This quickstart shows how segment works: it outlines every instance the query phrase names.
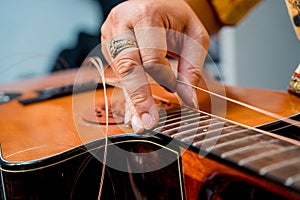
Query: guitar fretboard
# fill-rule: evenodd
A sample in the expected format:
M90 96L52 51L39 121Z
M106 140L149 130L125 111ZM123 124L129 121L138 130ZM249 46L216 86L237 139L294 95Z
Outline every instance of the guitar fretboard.
M300 148L296 145L262 133L258 131L246 128L221 119L185 108L171 111L168 115L161 117L159 125L154 131L167 135L195 148L214 155L252 171L259 175L275 181L287 187L300 191Z

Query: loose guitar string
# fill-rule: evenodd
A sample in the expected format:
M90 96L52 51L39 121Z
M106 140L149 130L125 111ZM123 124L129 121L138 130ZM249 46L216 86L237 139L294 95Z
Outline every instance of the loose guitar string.
M102 80L103 89L103 93L105 106L105 142L102 166L102 169L100 183L98 195L98 200L100 200L104 183L104 177L106 165L107 152L108 138L108 100L106 90L106 84L105 80L103 63L99 57L92 57L90 58L89 58L92 64L96 67L99 74Z
M204 92L209 94L220 98L236 104L250 109L257 112L273 118L279 120L280 120L294 126L299 127L300 127L300 122L280 115L271 112L251 105L231 98L224 96L221 95L211 91L207 90L183 81L177 80L177 83L185 85ZM299 141L276 134L253 127L227 119L224 118L222 119L241 126L246 127L249 129L255 130L255 131L273 136L279 138L297 145L300 146L300 142ZM198 112L199 112L199 110L190 107L190 109L192 109ZM116 85L117 80L113 83L111 84ZM209 113L205 114L211 115L213 115ZM205 113L206 112L202 111L201 112ZM221 118L220 116L217 117Z
M5 156L6 159L22 153L29 152L35 150L54 147L54 146L57 147L70 147L70 148L74 147L73 145L69 144L49 144L45 145L42 145L34 147L29 148L15 152Z
M107 98L105 81L104 70L103 64L100 58L97 57L93 57L89 59L96 67L100 76L102 80L104 96L105 106L105 110L106 114L105 116L106 120L105 127L105 146L103 159L103 163L101 179L99 189L98 200L100 200L102 192L104 181L104 177L106 162L107 153L108 127L108 102ZM228 101L232 102L236 104L250 109L263 114L267 116L271 117L275 119L280 120L294 126L300 127L300 125L298 121L288 118L279 115L263 109L232 99L210 91L204 89L183 81L177 80L177 83L182 84L215 96ZM296 145L300 146L300 142L290 138L287 138L283 136L266 131L240 123L227 119L222 118L225 120L258 132L269 135L276 138L289 142ZM209 115L213 115L212 114L201 111L201 112ZM192 108L190 109L192 109L198 112L199 112L199 110Z
M300 122L296 120L279 115L263 109L259 108L243 102L218 94L214 92L209 91L191 84L190 83L178 80L177 79L177 83L183 84L185 85L204 92L210 94L228 101L239 105L250 109L251 110L255 111L260 113L278 120L280 120L287 123L292 126L293 125L299 127L300 127ZM110 80L112 81L108 81L113 85L116 86L118 81L114 80ZM158 96L153 95L154 97L166 101L170 101L166 99Z
M177 80L177 83L185 85L204 92L215 96L234 103L239 105L250 109L268 116L285 122L291 125L295 126L300 127L300 122L289 118L284 117L279 115L260 108L241 102L219 94L207 90L183 81ZM279 139L284 140L293 144L300 146L300 141L299 141L289 138L270 132L266 131L253 127L231 120L223 118L219 116L214 116L224 120L252 130L275 137ZM213 116L212 114L202 111L198 111L200 110L190 107L189 108L197 112L201 112L208 115Z
M254 106L250 105L240 101L235 100L231 98L227 97L221 95L204 89L183 81L177 80L177 83L180 83L193 88L210 94L223 99L231 102L242 106L263 114L278 120L280 120L292 125L299 127L300 127L300 122L292 119L288 118L282 116L271 112Z

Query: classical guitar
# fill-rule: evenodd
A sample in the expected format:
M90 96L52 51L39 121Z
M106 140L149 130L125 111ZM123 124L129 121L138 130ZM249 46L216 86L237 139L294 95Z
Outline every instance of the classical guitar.
M0 121L1 165L1 199L97 199L101 188L101 199L250 199L300 199L300 171L299 126L287 124L286 120L275 119L231 102L226 102L226 116L220 117L211 114L209 109L210 97L199 92L200 110L193 110L187 107L179 106L176 98L158 86L153 86L153 92L157 98L157 103L161 110L161 120L157 128L139 135L133 134L130 126L124 124L124 112L123 99L117 88L108 87L107 92L110 108L105 108L103 96L104 90L100 87L95 91L82 91L78 94L68 95L77 71L70 70L42 77L22 81L1 86L1 91L8 94L17 94L0 105L1 116ZM300 99L288 93L256 89L232 87L226 86L226 96L259 107L294 121L299 121ZM92 94L97 96L92 104L83 101ZM104 137L108 130L108 138Z

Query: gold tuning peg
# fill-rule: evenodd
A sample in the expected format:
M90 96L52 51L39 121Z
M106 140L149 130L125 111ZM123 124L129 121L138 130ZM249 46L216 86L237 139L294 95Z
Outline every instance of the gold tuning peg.
M297 95L300 96L300 63L291 77L288 89L289 92Z

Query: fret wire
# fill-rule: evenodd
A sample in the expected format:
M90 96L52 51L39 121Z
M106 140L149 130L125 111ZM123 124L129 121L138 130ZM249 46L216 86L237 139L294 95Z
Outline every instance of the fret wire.
M226 152L221 154L221 157L224 158L231 155L241 152L241 151L245 151L251 149L259 147L263 144L269 144L280 141L277 139L272 139L272 140L261 142L259 142L249 146L243 147L233 150Z
M188 113L196 113L192 110L184 109L186 110L181 111L183 110L177 110L173 112L168 112L168 115L162 116L160 116L160 119L165 119L176 116L181 115L183 112L183 114Z
M262 175L264 175L271 171L285 167L291 165L295 164L300 162L300 157L296 157L298 158L294 158L292 159L286 160L276 163L270 165L262 168L259 170L259 174Z
M207 118L209 116L201 116L197 118L190 118L185 120L179 121L174 122L169 124L169 123L163 126L163 128L168 129L166 128L171 127L175 125L181 126L179 125L184 124L185 124L190 121L193 121ZM204 121L196 121L200 123L205 121L207 120L202 120ZM180 117L179 118L180 120Z
M228 97L220 95L221 94L215 93L213 92L191 84L190 83L179 80L177 80L177 83L180 83L191 87L197 90L199 90L215 96L225 100L250 109L257 112L261 113L268 116L285 122L289 124L292 124L298 127L300 127L299 121L289 118L284 118L284 117L277 114L251 105L243 102L237 101L239 100L232 99Z
M165 127L170 125L170 122L182 119L190 118L196 116L194 117L201 115L198 113L193 113L190 115L180 116L173 118L169 120L163 121L159 123L159 125L163 123L164 121L164 124L168 124L167 125L163 127L165 128ZM202 118L206 118L210 116L202 116L198 119ZM189 119L191 120L195 120L195 118L191 118L193 119ZM172 123L171 124L177 123L179 121Z
M289 151L294 150L298 147L296 146L287 146L289 147L285 147L282 149L273 150L268 152L264 152L256 155L250 156L241 160L240 160L238 164L241 166L242 166L248 163L262 158L267 156L271 156L277 154Z
M198 120L213 116L200 112L196 112L193 110L185 109L178 112L176 111L171 113L171 115L169 111L167 115L160 118L165 120L165 122L160 122L159 124L163 123L168 124L164 127L162 124L162 128L166 128L186 123L196 120ZM230 121L226 120L212 124L200 127L198 126L189 130L180 131L180 128L189 128L189 126L197 125L197 123L204 123L208 121L216 121L220 120L218 117L216 118L194 122L194 123L183 125L178 127L163 131L162 133L169 133L175 130L179 131L170 137L178 137L183 136L190 133L199 129L211 126L215 126L219 124L230 123ZM279 153L286 152L298 148L294 146L288 146L278 150L273 150L244 158L236 163L242 166L249 162L254 161L267 156L275 155ZM252 145L240 148L220 154L222 158L224 158L242 151L250 150L256 148L263 148L263 145L267 144L271 144L279 141L276 136L275 138L267 141L262 141ZM264 167L259 170L259 175L264 175L271 171L279 169L283 167L295 164L300 162L300 158L296 158L292 159L287 160L289 161L280 162ZM257 134L236 139L234 138L230 141L224 142L208 148L205 150L210 151L231 144L248 139L262 136L261 132L258 131ZM190 139L192 139L215 132L218 130L223 129L220 131L234 127L238 127L240 125L237 123L233 126L229 126L216 129L204 132L184 138L183 141ZM251 130L246 128L246 130L240 130L236 131L226 134L219 135L208 139L196 142L192 145L198 145L205 142L215 140L213 139L219 138L226 137L231 135L245 132ZM300 181L300 173L289 177L285 181L284 185L289 186L296 182ZM198 119L193 118L194 116L198 116ZM273 136L271 133L266 135ZM176 120L181 120L177 122ZM240 126L242 128L246 127ZM275 130L282 129L279 128ZM289 162L288 164L285 162Z
M167 115L160 118L167 120L163 123L168 123L165 128L180 124L185 123L196 120L190 117L201 115L199 119L204 119L212 116L201 112L196 112L193 110L185 109L178 112L176 111L171 113L171 115L169 111ZM249 162L257 160L264 157L296 149L298 147L292 146L283 147L283 149L277 150L273 150L244 158L237 163L241 166ZM279 169L285 166L292 165L300 162L300 158L296 158L292 159L287 160L289 161L280 162L264 167L259 170L259 174L263 175L273 170ZM280 140L274 139L266 141L262 141L255 144L230 151L221 154L222 158L232 155L241 151L245 151L250 150L257 147L262 148L266 144L271 144ZM187 130L180 132L179 128L187 128L200 122L193 123L181 126L178 128L173 128L169 130L164 131L161 133L169 133L175 130L179 130L179 132L171 136L172 137L184 136L192 131L196 131L201 128L211 126L210 125L206 125L202 127L198 127ZM216 148L220 148L230 144L234 143L248 139L262 136L265 131L258 132L257 134L236 139L219 144L212 147L207 148L208 151L212 150ZM198 145L205 142L213 140L218 137L220 138L225 137L242 132L252 130L251 128L246 130L235 131L231 133L215 136L206 140L199 141L194 143L193 145ZM211 131L202 132L201 134L198 134L184 138L183 141L184 141L190 138L196 138L208 134L212 133L220 129L224 130L225 129L232 128L229 125L228 127L216 129ZM285 180L285 185L291 185L296 182L300 180L300 173L289 177ZM226 121L218 122L211 125L215 125L222 123L232 122L225 119ZM218 117L213 119L205 120L203 121L210 121L220 120ZM183 112L188 115L179 117ZM174 122L179 119L185 119L180 122ZM236 123L232 124L238 124L232 127L236 127L241 124ZM240 126L241 128L245 128L247 126ZM273 134L266 134L273 137ZM162 122L158 123L162 125ZM253 130L257 130L254 127ZM179 116L175 118L174 116ZM286 126L291 126L290 124ZM279 128L275 130L282 129ZM287 164L286 162L291 162Z
M203 132L199 134L194 135L184 138L183 141L187 140L194 139L197 137L213 133L213 132L220 131L230 128L237 127L234 125L232 126L228 126L224 128L224 127L219 128L212 130L208 130L210 131ZM204 142L202 141L204 140L193 143L193 145L198 144L202 142ZM208 140L218 137L220 137L220 135L207 139ZM218 124L222 124L225 122L218 122L220 123L215 123ZM209 124L208 127L210 126Z
M233 135L238 133L242 133L248 131L247 129L243 130L235 131L234 132L226 134L220 135L218 139L221 138ZM229 143L227 144L233 143L237 141L241 141L247 138L243 137L243 138L239 138L235 140L233 140L226 142L225 142L221 144L227 143L225 144ZM200 145L198 144L204 143L208 141L216 139L215 138L214 136L213 138L209 138L202 141L196 142L195 145ZM261 134L254 134L256 135L248 136L248 138L252 138L254 136L259 137L257 136L261 136ZM236 127L238 127L237 125Z
M182 125L178 127L174 127L174 128L163 131L163 133L167 134L168 133L173 132L171 131L176 131L177 129L177 133L179 129L187 127L194 125L200 124L199 123L199 121L196 122L184 125ZM212 119L207 119L209 120L204 120L200 122L202 123L206 122ZM214 119L212 121L216 120L218 119ZM198 125L197 128L200 128ZM222 123L224 123L223 121Z
M197 112L214 117L215 117L218 119L223 120L230 123L235 124L244 128L255 131L256 132L261 133L261 134L270 136L274 138L280 139L281 140L295 145L300 146L300 141L294 139L279 135L278 134L267 131L254 127L240 123L236 121L231 120L226 118L214 115L210 113L206 112L202 110L198 110L189 107L189 109L191 109ZM283 121L287 123L289 123L285 120L281 120ZM299 122L298 120L297 125ZM293 121L295 121L294 119ZM300 125L299 126L300 128Z
M238 142L244 140L241 138L237 138L236 140L232 140L225 142L224 142L220 144L216 144L215 146L207 148L208 151L212 151L210 150L215 149L225 146L226 146L230 144L235 143L238 141ZM246 132L249 130L246 129L242 129L244 130L239 130L231 133L220 136L220 138L229 136L234 134ZM247 136L245 137L252 138L251 136ZM256 134L254 135L258 135L260 134Z
M196 131L200 129L208 128L213 125L214 126L223 124L225 122L216 122L218 123L209 124L199 127L198 127L191 129L183 131L177 133L172 135L172 137L177 137L182 136L189 133L193 131ZM195 138L195 136L201 136L206 134L208 132L206 131L203 132L199 134L195 134L187 137L183 139L184 141L184 139ZM209 119L212 121L216 120L215 119L211 119L213 120ZM205 121L209 121L210 120L205 120Z
M300 181L300 173L298 174L297 174L287 178L284 184L287 186L290 186L294 183Z
M176 116L180 116L182 112L178 111L177 112L169 113L169 111L166 115L160 116L160 120L164 120L168 118L172 118ZM192 113L192 111L188 112L184 112L187 113Z

